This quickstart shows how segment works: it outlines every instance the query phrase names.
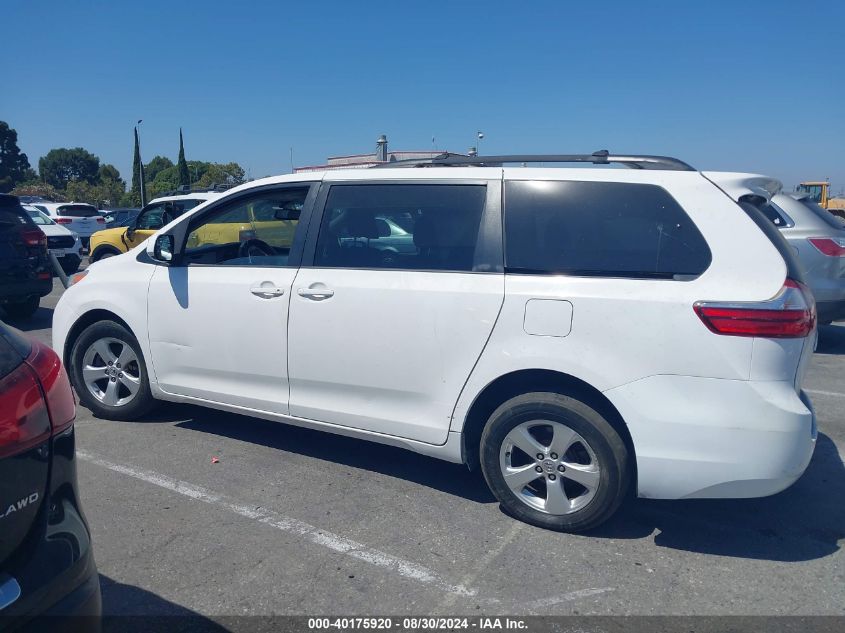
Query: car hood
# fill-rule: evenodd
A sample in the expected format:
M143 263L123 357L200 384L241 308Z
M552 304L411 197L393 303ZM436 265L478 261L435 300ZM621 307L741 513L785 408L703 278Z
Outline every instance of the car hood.
M62 236L66 236L71 235L71 231L63 227L56 224L49 225L37 225L42 232L49 237Z
M117 238L117 239L127 231L127 227L114 227L100 230L94 233L91 237L95 237L99 239L107 240L113 238Z

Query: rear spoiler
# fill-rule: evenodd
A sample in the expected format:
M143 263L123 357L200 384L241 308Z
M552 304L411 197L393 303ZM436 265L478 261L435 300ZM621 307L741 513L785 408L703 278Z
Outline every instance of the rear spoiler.
M782 184L779 180L766 176L756 174L725 172L701 172L703 176L715 184L736 202L747 196L753 196L761 198L768 202L782 190Z

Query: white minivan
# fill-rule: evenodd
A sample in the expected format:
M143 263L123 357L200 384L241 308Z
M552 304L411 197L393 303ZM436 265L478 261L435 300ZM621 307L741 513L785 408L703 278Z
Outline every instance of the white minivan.
M781 184L764 176L699 172L676 158L592 155L466 157L451 155L388 167L293 174L250 182L188 212L127 253L95 264L76 276L55 310L53 337L82 403L103 419L136 419L159 401L187 402L394 445L480 469L506 511L529 523L557 530L584 531L610 518L628 491L649 498L755 497L773 494L792 484L809 464L817 434L813 407L800 386L817 336L815 306L795 259L775 227L750 202L771 199ZM507 164L591 163L590 168L511 167Z

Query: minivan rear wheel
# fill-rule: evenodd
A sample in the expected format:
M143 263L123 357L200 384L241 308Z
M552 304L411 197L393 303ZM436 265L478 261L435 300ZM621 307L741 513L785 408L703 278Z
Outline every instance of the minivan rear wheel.
M91 325L82 332L73 345L70 360L71 369L70 376L81 403L91 410L96 417L114 420L135 420L151 410L155 403L150 390L147 370L139 344L133 335L123 325L110 321L101 321Z
M607 520L617 509L624 498L630 477L628 452L623 440L611 424L593 408L576 398L556 393L536 392L518 395L499 406L490 417L481 437L480 460L485 479L504 509L516 518L537 526L558 531L577 532L588 530Z

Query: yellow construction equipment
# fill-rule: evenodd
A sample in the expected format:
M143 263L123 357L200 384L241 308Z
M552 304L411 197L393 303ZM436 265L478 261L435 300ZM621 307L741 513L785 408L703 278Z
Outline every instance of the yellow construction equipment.
M796 188L796 192L807 193L809 198L821 206L837 215L845 216L845 198L830 198L830 185L829 181L808 181L800 183Z

